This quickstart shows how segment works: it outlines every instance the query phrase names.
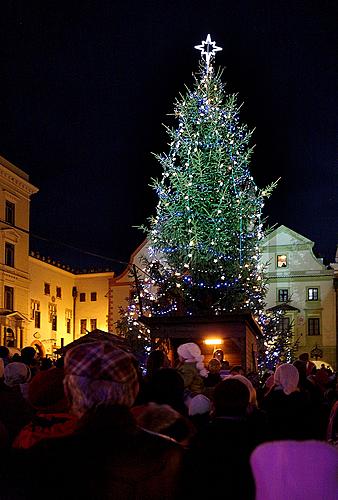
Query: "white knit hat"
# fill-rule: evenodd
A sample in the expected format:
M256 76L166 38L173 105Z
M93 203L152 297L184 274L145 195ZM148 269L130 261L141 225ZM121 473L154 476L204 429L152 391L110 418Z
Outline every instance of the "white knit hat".
M191 363L196 362L196 367L199 371L201 376L206 377L209 372L206 370L203 362L204 358L198 345L194 343L186 343L180 345L177 350L180 357L183 358L185 363Z
M211 408L211 403L209 399L210 398L208 398L202 394L198 394L192 398L189 403L189 407L188 410L189 416L193 416L198 414L202 414L209 413Z
M288 395L297 390L299 379L299 373L296 367L288 363L284 363L277 367L274 376L274 381L276 385L280 386L285 394Z

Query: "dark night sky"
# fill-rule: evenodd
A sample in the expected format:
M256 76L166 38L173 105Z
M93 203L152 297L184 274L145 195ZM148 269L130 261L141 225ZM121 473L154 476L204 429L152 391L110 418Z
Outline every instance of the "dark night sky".
M224 50L217 55L216 63L225 67L224 77L229 92L239 92L239 102L244 102L241 117L252 128L256 127L254 138L256 148L251 168L253 176L260 187L282 176L279 185L266 208L269 224L284 224L314 241L317 253L332 263L338 241L337 228L337 141L338 133L336 89L338 84L336 59L338 10L336 1L287 0L151 1L73 0L68 2L50 1L2 0L0 8L0 45L1 63L0 86L0 154L30 174L30 181L41 189L31 202L31 230L33 234L81 248L90 252L125 261L143 238L143 234L133 227L141 224L155 211L156 199L149 185L151 176L161 176L161 169L150 153L166 150L167 139L162 123L171 124L174 97L192 83L192 72L198 68L199 52L192 48L209 34ZM46 254L84 265L110 263L78 253L72 253L63 246L50 244L33 237L30 245Z

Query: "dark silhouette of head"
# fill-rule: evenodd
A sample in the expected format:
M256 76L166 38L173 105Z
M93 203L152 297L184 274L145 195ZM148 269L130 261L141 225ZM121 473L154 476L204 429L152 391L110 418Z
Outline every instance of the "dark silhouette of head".
M215 416L231 416L238 417L245 416L249 402L250 396L249 390L244 383L238 380L230 377L225 379L216 385L213 396L215 412Z

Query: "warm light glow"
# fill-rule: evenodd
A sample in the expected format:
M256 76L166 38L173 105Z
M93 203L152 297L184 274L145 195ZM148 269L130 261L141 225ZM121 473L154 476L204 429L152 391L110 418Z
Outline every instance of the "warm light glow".
M219 345L223 343L223 339L217 338L209 338L204 340L204 344L209 345Z

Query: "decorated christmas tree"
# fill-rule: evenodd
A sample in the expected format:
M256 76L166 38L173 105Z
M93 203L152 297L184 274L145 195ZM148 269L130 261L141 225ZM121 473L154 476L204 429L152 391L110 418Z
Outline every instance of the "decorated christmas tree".
M222 80L222 71L215 72L212 63L216 51L220 50L208 35L207 40L197 47L202 53L203 60L193 86L176 100L174 112L177 122L176 128L166 128L170 141L169 152L156 156L163 170L161 180L154 180L153 185L159 199L155 217L151 218L147 234L150 244L150 257L147 271L155 280L158 286L156 303L161 304L160 308L179 309L180 314L219 314L247 309L258 315L262 309L265 281L259 262L259 241L264 236L261 217L265 196L270 194L271 186L263 191L258 189L249 170L252 148L250 144L252 133L246 125L240 123L239 114L240 107L234 94L227 95Z
M223 50L208 38L195 48L201 51L202 60L192 87L177 99L174 105L175 126L166 128L169 139L169 151L156 156L162 168L162 177L151 183L158 196L156 215L149 220L149 225L144 228L149 244L149 254L142 271L137 278L138 286L133 290L127 315L130 328L139 328L138 335L144 336L144 330L137 320L137 315L219 315L231 312L250 311L258 318L263 312L266 281L260 261L259 243L264 236L262 216L264 198L270 195L274 184L262 190L256 186L249 167L253 149L250 144L252 133L245 124L240 123L237 95L226 93L222 78L222 71L215 71L213 63L216 52Z
M263 336L260 342L258 354L258 367L261 374L268 370L274 370L279 363L292 363L296 358L296 354L299 344L299 339L294 339L293 332L293 323L286 314L285 305L288 303L284 303L279 306L274 307L259 316L259 322L263 332Z

